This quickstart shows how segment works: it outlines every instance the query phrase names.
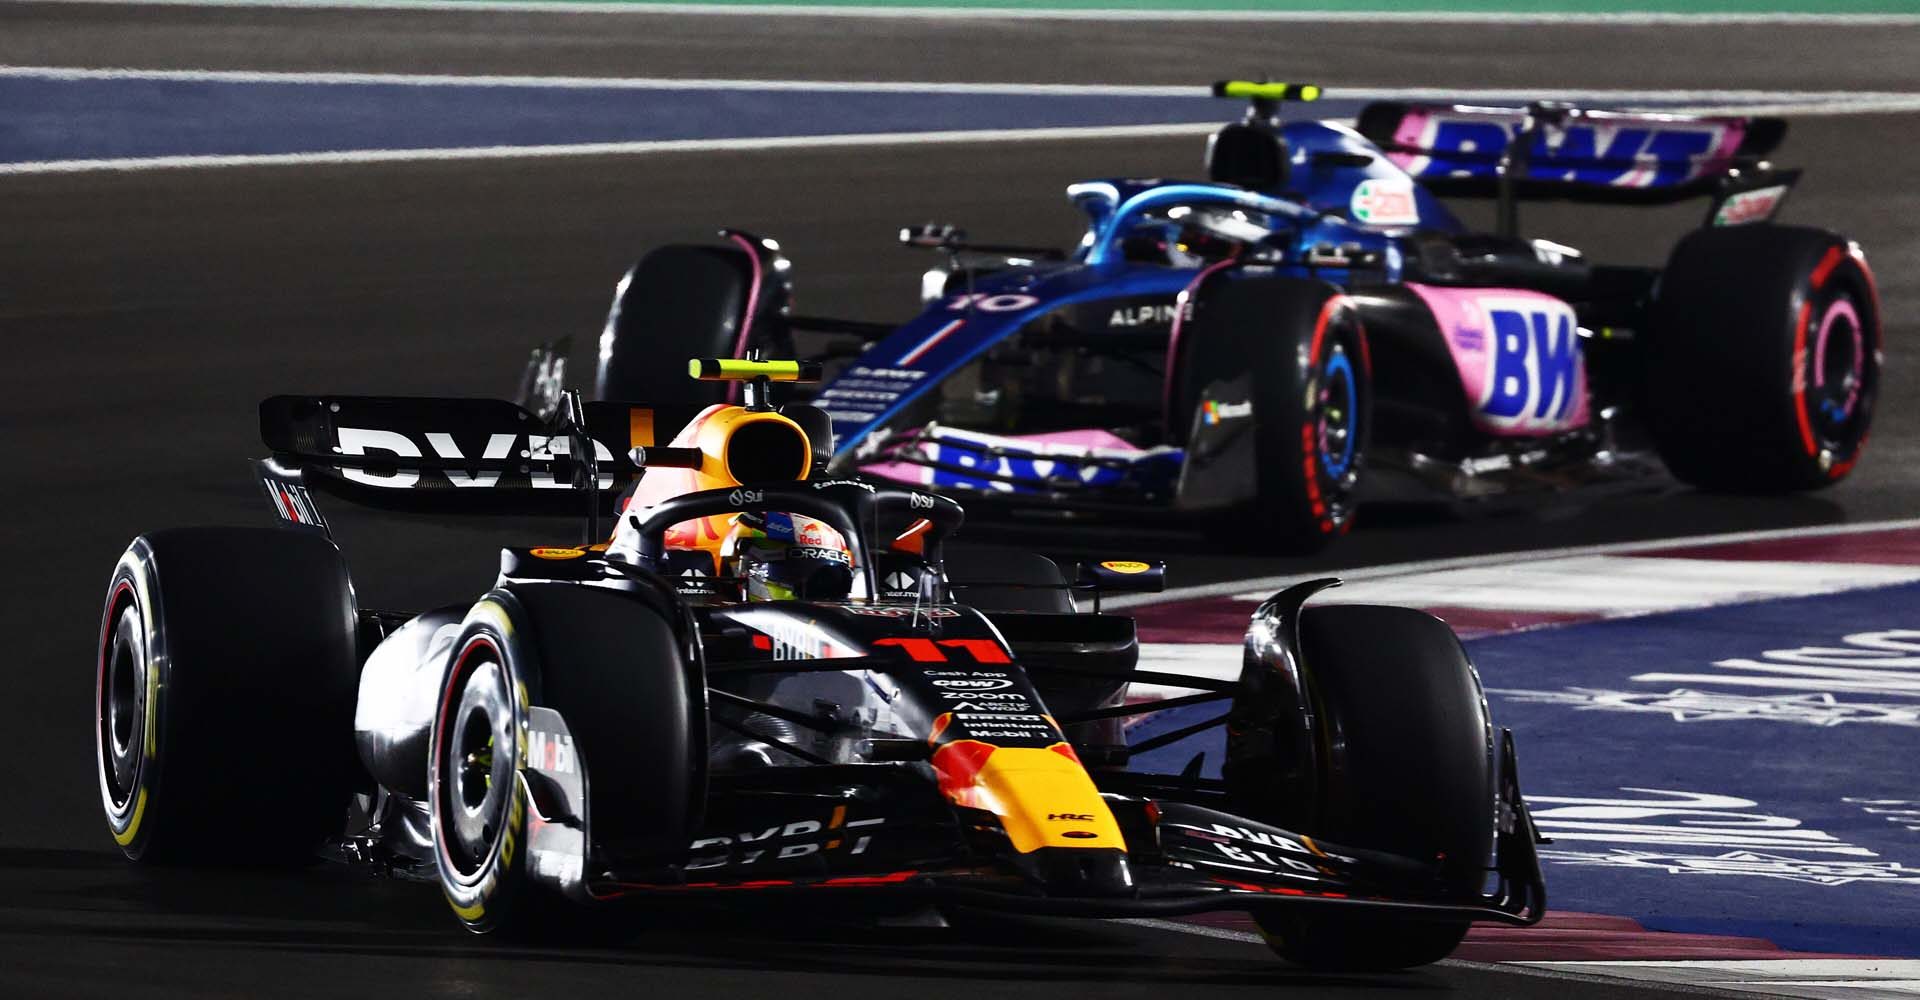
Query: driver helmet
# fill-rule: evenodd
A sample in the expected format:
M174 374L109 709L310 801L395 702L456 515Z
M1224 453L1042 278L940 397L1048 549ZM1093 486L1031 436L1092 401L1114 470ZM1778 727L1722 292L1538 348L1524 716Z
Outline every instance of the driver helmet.
M740 514L722 548L722 558L732 561L734 574L742 578L748 601L821 600L845 600L852 590L852 565L850 549L841 533L818 519L778 512Z

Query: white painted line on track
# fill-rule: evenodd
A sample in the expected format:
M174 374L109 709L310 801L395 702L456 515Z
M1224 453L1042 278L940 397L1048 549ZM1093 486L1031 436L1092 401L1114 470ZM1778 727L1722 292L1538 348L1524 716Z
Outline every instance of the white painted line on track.
M690 153L725 151L752 152L913 144L945 144L1196 136L1215 130L1214 123L1152 125L846 134L815 136L645 141L534 146L501 146L399 150L369 150L308 153L193 156L0 163L0 175L51 174L168 169L341 165L402 162L537 159L566 157Z
M1600 961L1526 962L1525 967L1558 972L1568 972L1665 985L1812 998L1920 997L1920 961L1896 959L1799 959L1788 953L1779 958L1754 960Z
M1920 528L1920 519L1894 520L1691 536L1644 541L1509 552L1364 567L1302 571L1294 574L1259 577L1168 590L1158 594L1125 595L1106 599L1102 606L1116 609L1265 590L1272 591L1307 579L1335 576L1351 581L1457 569L1467 569L1499 564L1508 565L1585 556L1627 554L1667 548L1841 535L1875 531Z
M1155 918L1115 918L1112 922L1165 931L1240 943L1266 944L1258 934L1201 924Z
M1210 97L1209 87L1196 85L1072 84L985 82L817 80L781 79L422 74L325 71L278 71L0 65L0 77L69 81L116 80L275 84L512 87L565 89L700 90L759 92L833 92L1010 96L1052 96L1186 98ZM1920 93L1900 91L1788 90L1742 88L1454 88L1324 84L1325 98L1337 100L1576 100L1696 105L1726 104L1730 114L1749 111L1748 105L1819 108L1839 108L1920 105Z
M1714 27L1748 25L1826 25L1852 27L1920 26L1920 14L1783 12L1717 12L1713 13L1613 12L1565 13L1481 11L1228 10L1086 9L866 6L623 2L619 0L584 2L529 0L52 0L56 2L146 6L249 7L281 9L504 12L577 14L706 15L714 16L846 18L901 20L1029 20L1167 22L1259 22L1321 24L1501 24L1618 27Z
M1594 553L1550 559L1496 560L1486 564L1355 581L1355 585L1326 592L1315 604L1376 603L1426 607L1473 608L1519 612L1552 612L1620 617L1920 582L1920 567L1848 562L1689 559ZM1242 601L1263 601L1271 592L1255 589L1234 596Z
M279 154L189 155L0 163L0 175L236 167L335 165L445 160L478 160L847 147L913 144L1169 137L1202 134L1216 127L1211 122L1113 126L961 130L537 145L323 151ZM261 84L446 86L682 91L821 92L1029 96L1204 97L1209 91L1196 86L1039 84L896 81L841 81L473 75L26 66L0 66L0 78L62 80L129 80ZM1633 89L1420 88L1358 86L1333 89L1335 99L1484 101L1548 99L1659 105L1666 111L1697 111L1696 103L1730 114L1788 111L1802 116L1920 111L1920 94L1897 92Z

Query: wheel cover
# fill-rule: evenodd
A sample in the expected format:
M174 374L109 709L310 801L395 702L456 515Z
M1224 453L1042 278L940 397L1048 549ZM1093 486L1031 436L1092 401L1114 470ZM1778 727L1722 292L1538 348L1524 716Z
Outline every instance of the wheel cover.
M1843 295L1828 304L1820 321L1810 362L1808 403L1813 419L1814 431L1824 446L1842 452L1851 446L1856 414L1860 411L1866 379L1867 348L1864 332L1857 309L1849 298Z
M147 725L146 721L149 662L138 606L130 600L123 602L102 649L97 699L97 733L98 759L103 795L110 817L123 817L136 802L146 759Z
M1338 482L1352 470L1358 429L1357 388L1352 365L1343 344L1335 342L1322 371L1318 396L1318 448L1320 464L1328 478Z
M487 644L474 643L461 657L458 701L442 732L443 745L439 757L438 805L445 820L441 831L446 857L463 878L482 874L508 821L514 790L515 737L513 703L505 672Z

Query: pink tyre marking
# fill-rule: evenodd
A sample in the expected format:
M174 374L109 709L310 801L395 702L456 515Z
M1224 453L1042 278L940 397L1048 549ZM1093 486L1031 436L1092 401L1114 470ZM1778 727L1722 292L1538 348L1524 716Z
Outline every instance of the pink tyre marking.
M762 265L759 256L751 242L740 234L728 233L728 238L740 246L747 256L752 270L746 305L731 357L745 358L754 318L756 314L762 281ZM742 384L736 381L728 383L727 398L729 402L738 402Z
M1825 362L1828 343L1838 321L1845 318L1853 349L1851 371L1853 378L1843 408L1843 416L1851 416L1858 399L1864 371L1865 355L1864 335L1858 315L1850 300L1840 297L1828 307L1819 327L1816 340L1814 367L1814 386L1823 389L1826 370Z

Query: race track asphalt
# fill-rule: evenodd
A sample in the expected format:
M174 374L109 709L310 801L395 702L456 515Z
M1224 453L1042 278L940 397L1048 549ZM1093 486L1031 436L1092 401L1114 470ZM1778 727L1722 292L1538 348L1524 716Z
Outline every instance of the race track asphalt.
M186 995L543 995L627 987L715 997L780 990L798 997L984 988L997 996L1240 994L1364 995L1389 990L1520 996L1630 996L1634 991L1452 965L1374 983L1279 977L1259 948L1142 928L1016 921L949 936L715 918L651 930L623 950L502 950L459 936L429 886L348 885L340 873L261 879L128 870L113 857L99 818L86 713L100 592L117 553L137 531L184 523L262 523L268 515L244 462L257 454L253 404L269 392L508 393L530 343L572 333L581 372L616 277L648 245L706 238L721 224L779 236L795 261L805 310L881 321L910 311L923 259L890 243L900 223L950 218L982 238L1062 243L1076 234L1061 188L1080 176L1196 173L1197 142L1140 139L628 157L0 176L0 319L8 360L0 369L0 559L12 578L6 597L9 814L0 827L0 987L7 995ZM892 24L794 18L749 25L737 18L274 11L0 4L0 64L746 77L1192 83L1237 70L1372 84L1920 89L1919 33L1906 29L1489 29L953 22ZM1215 551L1163 529L1090 534L1000 527L979 534L1056 553L1169 557L1176 584L1526 548L1912 515L1920 509L1920 418L1912 357L1920 295L1920 198L1910 184L1920 137L1916 116L1861 115L1799 120L1780 159L1809 169L1785 215L1860 239L1876 264L1889 323L1883 401L1869 454L1849 482L1817 496L1767 500L1707 496L1672 487L1508 517L1379 510L1323 560L1263 560ZM497 544L569 538L572 526L432 524L334 509L365 606L408 607L477 593L492 577ZM1685 214L1548 207L1529 214L1529 229L1607 258L1657 262Z

